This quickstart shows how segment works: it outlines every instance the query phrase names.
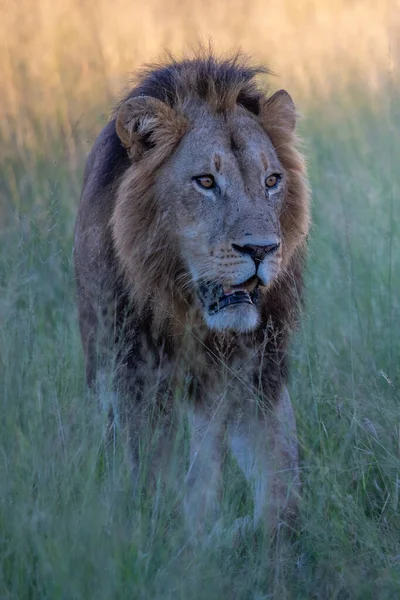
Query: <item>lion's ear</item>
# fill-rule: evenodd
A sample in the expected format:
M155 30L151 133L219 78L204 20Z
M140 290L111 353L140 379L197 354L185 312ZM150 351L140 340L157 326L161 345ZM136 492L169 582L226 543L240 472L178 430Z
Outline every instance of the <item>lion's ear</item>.
M128 99L119 107L116 118L116 131L121 141L132 156L140 156L145 151L161 145L174 145L180 140L186 129L186 120L165 103L157 99L146 96L141 96Z
M265 101L261 108L261 117L270 122L275 122L275 124L285 126L291 131L295 130L296 122L296 109L293 101L288 92L282 89L273 94L270 98Z

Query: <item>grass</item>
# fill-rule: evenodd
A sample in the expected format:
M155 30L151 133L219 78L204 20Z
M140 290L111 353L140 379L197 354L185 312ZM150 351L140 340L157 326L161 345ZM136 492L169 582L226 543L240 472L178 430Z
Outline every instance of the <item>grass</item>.
M209 5L171 4L169 12L155 1L134 8L143 26L130 51L132 4L119 0L114 12L100 1L94 15L90 4L41 2L29 21L23 0L4 13L0 64L5 81L0 104L3 115L0 128L0 502L0 599L225 599L368 599L391 600L400 596L400 536L399 493L400 447L400 255L399 96L396 90L395 49L390 43L394 12L390 3L354 2L319 3L271 3L277 26L268 32L271 53L270 64L284 73L305 117L301 126L308 156L313 193L313 224L307 273L307 307L292 352L291 393L298 424L303 484L300 525L289 539L280 538L273 546L262 534L235 546L229 536L194 545L187 542L173 496L133 492L123 438L111 449L104 444L104 416L86 392L75 304L72 262L72 235L81 182L83 160L127 71L140 62L154 59L164 43L178 52L191 41L194 30L214 35L223 49L239 41L262 61L268 58L260 36L261 25L268 25L261 2L253 2L241 22L219 4L213 14ZM227 517L249 501L232 463L226 466L224 508ZM281 38L287 41L284 54L278 50ZM312 37L309 29L320 24Z

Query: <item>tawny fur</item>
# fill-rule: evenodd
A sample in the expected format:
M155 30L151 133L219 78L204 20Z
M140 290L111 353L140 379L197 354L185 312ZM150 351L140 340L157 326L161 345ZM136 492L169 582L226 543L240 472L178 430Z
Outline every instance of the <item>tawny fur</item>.
M297 472L297 448L293 449L294 424L291 413L288 418L290 433L288 441L277 424L278 413L288 414L292 408L281 408L287 377L286 357L290 333L296 325L302 293L302 275L309 221L309 197L304 160L299 151L295 128L295 108L288 94L282 90L269 98L256 81L256 76L267 73L267 69L250 67L239 55L221 62L211 55L196 59L154 66L141 73L135 86L119 104L111 120L99 137L87 161L82 195L75 236L75 256L80 324L86 359L88 383L93 385L100 370L113 370L115 389L120 392L122 410L134 440L140 433L137 405L144 411L151 398L157 397L164 407L170 405L177 389L186 389L193 407L215 423L214 408L218 406L218 440L227 424L238 423L247 414L252 416L249 422L267 420L271 448L279 446L277 462ZM262 205L282 239L278 258L279 272L261 293L258 324L252 332L210 331L202 317L187 259L182 253L181 236L204 238L208 225L201 214L191 215L183 198L178 208L174 204L179 194L166 197L164 191L180 174L175 162L181 146L203 120L223 129L225 123L235 130L235 121L247 123L260 136L264 135L283 169L285 187L279 209ZM223 244L204 252L204 269L216 258L232 270L236 254L230 250L232 241L228 234ZM261 151L260 162L267 168L270 158ZM275 482L270 488L272 496L277 488L282 499L282 487ZM262 417L255 417L260 401L265 410ZM258 195L252 190L245 209L249 215L249 202ZM176 214L181 219L188 217L178 232ZM213 163L219 171L221 157L217 153ZM194 252L203 252L199 241L199 249L193 243ZM257 223L258 213L251 217Z

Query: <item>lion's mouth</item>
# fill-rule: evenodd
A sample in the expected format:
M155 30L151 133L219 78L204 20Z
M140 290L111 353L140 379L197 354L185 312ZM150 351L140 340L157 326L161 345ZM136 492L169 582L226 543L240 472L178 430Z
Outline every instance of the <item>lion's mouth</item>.
M257 304L259 296L259 281L258 277L254 275L246 281L238 285L227 287L223 287L222 285L202 284L199 289L199 295L202 302L206 307L210 315L215 314L228 307L239 304L249 304L254 306Z

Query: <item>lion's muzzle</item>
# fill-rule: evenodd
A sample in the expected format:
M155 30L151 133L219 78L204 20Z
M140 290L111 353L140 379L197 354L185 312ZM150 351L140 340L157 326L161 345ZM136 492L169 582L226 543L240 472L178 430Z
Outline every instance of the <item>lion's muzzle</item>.
M266 245L258 245L248 244L241 246L232 243L233 249L242 254L249 255L254 261L257 266L263 261L266 256L275 253L279 249L280 245L280 241L277 237L277 240L270 243Z

